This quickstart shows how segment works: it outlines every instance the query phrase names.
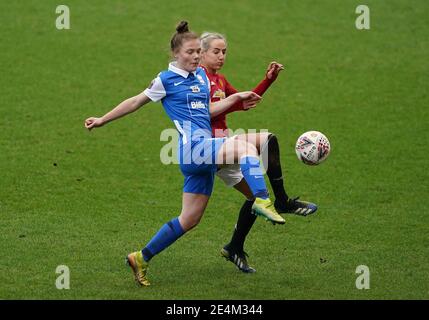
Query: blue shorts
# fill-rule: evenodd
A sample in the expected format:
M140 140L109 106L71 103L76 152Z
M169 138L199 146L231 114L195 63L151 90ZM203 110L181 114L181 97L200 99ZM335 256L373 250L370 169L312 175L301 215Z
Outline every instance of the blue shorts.
M213 189L215 173L218 168L216 162L216 158L219 151L226 138L207 138L197 141L193 141L191 147L186 151L182 150L186 147L181 148L179 152L180 157L179 161L181 170L184 176L184 183L183 192L200 194L211 195Z

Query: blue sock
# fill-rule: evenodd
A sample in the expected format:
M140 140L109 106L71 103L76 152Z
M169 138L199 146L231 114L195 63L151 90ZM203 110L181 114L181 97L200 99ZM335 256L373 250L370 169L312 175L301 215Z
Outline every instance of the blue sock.
M249 186L254 196L265 199L269 197L263 174L260 168L259 158L255 156L247 156L240 159L240 167L245 180Z
M178 218L175 218L170 221L162 226L160 229L150 241L142 250L142 254L145 261L147 262L155 255L159 253L163 250L169 246L179 238L185 233L180 224Z

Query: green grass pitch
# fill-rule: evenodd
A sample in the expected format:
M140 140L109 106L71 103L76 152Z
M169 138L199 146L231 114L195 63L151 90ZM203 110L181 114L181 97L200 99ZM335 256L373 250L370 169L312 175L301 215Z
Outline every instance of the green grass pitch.
M359 0L221 1L64 1L70 8L71 30L57 30L55 26L57 1L26 1L0 2L0 87L0 299L429 299L428 123L429 43L428 2L424 0ZM282 161L288 193L318 203L319 211L312 217L287 216L285 226L274 226L258 219L247 239L246 250L257 273L250 275L242 274L230 263L220 258L220 249L230 238L243 198L217 180L212 199L199 226L152 260L150 270L151 288L138 288L123 260L127 253L141 248L165 222L180 214L182 177L177 165L164 166L160 163L159 151L165 142L160 141L161 130L173 127L159 104L149 104L136 113L89 134L82 125L87 116L100 116L124 99L143 90L157 73L167 67L170 35L180 19L187 19L194 31L218 31L226 34L229 42L227 63L222 71L236 88L252 89L261 79L269 62L275 60L284 64L286 68L255 110L230 115L230 128L267 129L277 134L281 143ZM317 167L304 166L295 156L294 142L306 130L320 130L331 140L332 153L326 162ZM355 8L364 3L370 8L370 30L357 30ZM55 285L57 265L67 265L70 270L70 290L58 290ZM355 285L358 265L367 265L370 271L370 290L358 290Z

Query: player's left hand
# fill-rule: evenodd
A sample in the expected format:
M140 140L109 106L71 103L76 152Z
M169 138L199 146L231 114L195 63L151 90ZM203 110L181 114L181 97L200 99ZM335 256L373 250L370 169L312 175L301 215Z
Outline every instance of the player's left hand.
M269 65L266 72L266 77L269 79L274 81L277 77L281 70L284 70L284 66L282 64L278 63L275 61L274 61L269 64Z

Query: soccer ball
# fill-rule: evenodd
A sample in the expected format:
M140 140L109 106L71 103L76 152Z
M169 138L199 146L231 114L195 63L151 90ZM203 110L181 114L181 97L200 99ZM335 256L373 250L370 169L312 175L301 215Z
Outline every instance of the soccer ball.
M330 152L330 145L329 141L325 135L320 132L316 131L308 131L301 135L298 139L296 143L295 149L298 159L304 163L308 165L317 165L324 161L328 156Z

